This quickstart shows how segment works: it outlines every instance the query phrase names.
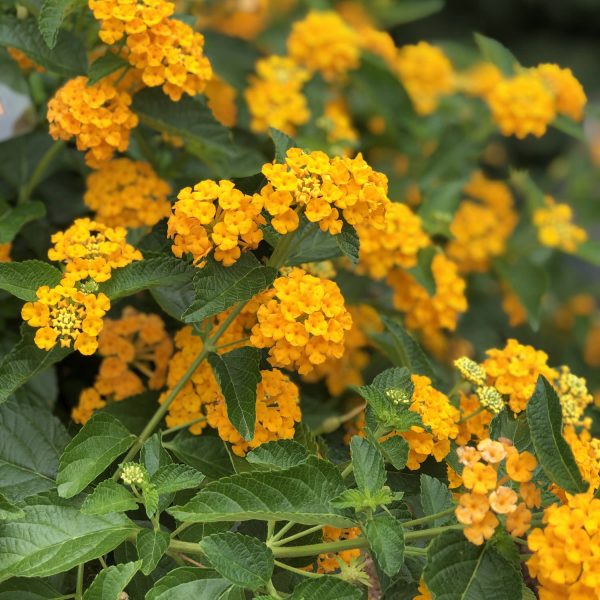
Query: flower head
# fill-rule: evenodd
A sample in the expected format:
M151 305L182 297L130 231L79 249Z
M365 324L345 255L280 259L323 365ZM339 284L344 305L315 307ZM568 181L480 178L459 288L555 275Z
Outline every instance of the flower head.
M583 88L579 81L575 78L571 70L567 68L562 68L555 64L541 64L532 70L552 91L555 97L556 109L557 113L565 115L576 121L580 121L583 117L584 108L587 102L587 98Z
M136 485L140 486L148 482L149 477L145 468L138 463L128 462L123 465L121 469L121 478L126 485Z
M573 253L577 251L578 246L587 240L587 232L573 223L573 215L571 207L567 204L561 203L556 203L554 199L549 196L545 196L545 208L539 208L534 211L533 220L538 232L538 237L541 244L552 248L556 248L568 253Z

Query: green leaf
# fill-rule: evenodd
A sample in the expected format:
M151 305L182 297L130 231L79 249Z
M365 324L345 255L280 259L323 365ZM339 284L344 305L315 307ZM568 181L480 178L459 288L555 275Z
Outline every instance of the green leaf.
M208 359L225 399L228 419L244 439L251 440L254 435L256 416L256 400L257 386L261 380L260 367L260 350L252 347L242 347L220 355L210 352Z
M98 413L93 415L67 446L61 457L57 480L59 496L66 498L72 497L80 492L108 467L133 444L135 437L114 417L106 413Z
M22 519L11 521L0 525L0 539L10 540L10 546L4 546L0 551L0 582L17 575L23 577L45 577L68 570L75 566L102 556L111 551L125 540L137 527L123 515L115 513L102 516L83 515L80 511L78 502L61 500L55 497L36 496L29 499L24 507L25 515Z
M573 494L585 492L588 487L587 483L583 480L570 447L562 435L562 413L560 401L554 389L547 379L540 375L533 394L526 407L526 414L535 453L541 467L550 480L568 492Z
M96 83L111 74L124 68L128 67L128 62L118 55L111 52L108 52L96 59L90 66L88 76L88 85L92 85Z
M21 327L22 339L5 355L0 363L0 404L5 401L18 389L33 377L60 361L73 351L69 348L63 348L58 345L49 351L42 350L35 345L34 338L36 330L24 323Z
M600 240L588 240L578 246L576 252L576 256L596 266L600 266Z
M61 279L61 272L50 264L36 260L30 260L21 262L12 262L0 263L0 288L25 301L36 301L37 297L36 292L39 287L46 285L53 287L59 283Z
M296 441L290 440L278 440L265 443L252 450L246 455L246 459L249 463L262 466L272 470L287 469L304 463L309 459L310 455L307 449Z
M230 587L231 583L212 570L202 569L195 567L180 567L173 570L156 582L153 588L146 594L145 600L182 600L186 599L201 600L213 600Z
M349 259L354 266L358 263L359 257L360 242L355 228L347 223L344 223L341 232L333 237L343 255Z
M524 584L523 583L521 600L537 600L537 597L535 593L528 587Z
M270 581L274 566L272 551L261 541L256 538L232 532L225 532L211 535L203 538L200 543L200 547L212 565L221 575L235 584L255 591L264 586Z
M132 295L142 290L162 286L177 286L190 280L196 271L194 267L183 261L174 257L158 257L133 262L126 266L113 271L109 280L99 285L100 291L104 293L112 300Z
M311 459L307 463L282 471L257 471L230 476L209 484L185 505L172 507L168 512L180 521L199 522L263 520L290 520L305 525L328 524L339 527L352 526L353 522L342 512L331 507L331 500L342 493L344 485L338 470L334 465L318 459Z
M399 521L388 515L379 515L367 521L364 531L370 546L380 567L388 576L392 577L398 573L404 562L404 531Z
M498 67L505 76L510 77L514 75L516 70L519 66L519 62L512 53L504 45L493 39L478 33L474 34L475 41L481 52L484 59Z
M139 117L142 123L158 131L179 137L184 141L186 150L193 155L201 159L215 175L221 178L237 178L252 175L259 172L265 160L263 155L251 148L243 148L235 143L231 131L216 120L202 97L192 98L185 96L178 102L172 102L161 90L146 89L135 95L132 107Z
M442 482L435 478L425 474L420 474L421 503L423 511L426 516L432 515L446 510L453 507L452 496L447 486ZM450 516L439 518L434 520L432 526L441 526L453 518Z
M379 506L391 503L395 498L390 489L386 486L373 493L367 490L360 490L355 488L346 490L336 498L331 503L338 508L352 508L356 511L363 511L368 510L373 511Z
M152 518L158 511L159 505L159 495L157 490L155 486L150 483L146 483L142 488L142 496L146 513L148 518Z
M394 2L386 2L372 6L377 20L388 29L392 26L412 22L424 18L441 10L444 6L444 0L397 0Z
M144 575L150 575L154 570L169 546L170 540L170 534L162 531L155 531L151 529L142 529L138 534L136 540L136 546L138 554L141 560L141 570Z
M521 255L518 260L510 263L505 260L499 259L494 262L495 267L501 277L518 298L527 312L529 324L535 331L539 327L542 299L548 287L549 281L546 269L531 262Z
M130 491L122 485L114 481L109 479L100 482L91 494L87 496L82 505L81 510L83 514L94 515L101 515L113 512L123 512L138 509L138 504L136 499Z
M15 519L19 519L25 516L25 513L22 508L21 508L7 499L4 495L0 493L0 521L7 521Z
M121 600L121 593L129 583L137 571L140 569L141 561L140 561L110 566L102 570L94 579L92 583L83 596L83 600Z
M409 449L408 442L401 437L396 435L388 438L381 442L379 442L379 447L386 461L390 463L395 469L400 470L405 468L408 458Z
M386 474L383 456L377 446L372 442L366 438L355 436L351 440L350 447L354 477L359 490L374 493L380 490L386 482Z
M415 279L427 292L430 297L434 296L436 292L436 285L432 269L432 264L433 260L438 253L437 247L430 246L419 251L418 258L418 262L416 266L407 270Z
M424 229L431 235L442 235L446 237L451 238L450 227L460 203L462 196L465 182L462 178L461 180L453 181L437 186L432 186L425 195L418 212L423 222Z
M513 416L508 409L504 409L499 414L495 415L490 424L490 437L493 439L506 438L512 441L516 449L520 452L531 449L531 439L526 414L522 413L517 417Z
M181 321L182 315L192 303L195 297L195 293L191 281L176 287L161 286L150 289L151 295L164 312L175 319Z
M26 223L42 218L46 215L46 208L44 204L36 201L32 201L15 207L7 207L0 215L0 243L4 244L12 241Z
M204 479L204 475L192 467L180 464L170 464L162 467L151 477L151 483L156 486L158 493L161 494L176 492L181 490L199 487Z
M574 120L564 115L557 115L551 125L558 130L581 142L587 143L587 139L584 132L583 123L574 121Z
M447 531L433 540L428 549L428 561L424 571L424 580L433 597L437 600L507 600L514 600L521 597L521 575L508 560L501 555L492 543L481 546L471 545L460 531Z
M296 146L296 142L291 137L279 130L274 128L269 128L269 134L273 142L275 153L274 151L275 162L280 163L284 163L285 161L287 150Z
M52 50L47 46L38 29L36 21L32 19L22 20L13 15L4 14L0 16L0 46L13 47L23 52L36 63L50 71L69 76L84 74L87 70L87 59L82 42L74 35L67 31L62 31L57 43Z
M0 482L0 492L11 501L17 501L32 495L49 490L55 486L55 479L58 467L60 454L69 441L69 437L62 423L48 411L10 401L0 406Z
M0 584L0 600L55 600L62 595L46 581L40 579L18 578L13 578Z
M351 585L351 584L336 577L328 575L325 575L317 579L306 579L298 585L294 586L294 590L288 600L361 600L363 597L362 591L358 588Z
M183 321L189 323L198 322L223 311L237 303L250 300L253 296L269 287L277 275L277 270L271 267L264 267L252 253L244 253L235 264L230 267L226 267L211 258L202 269L197 270L193 283L196 294L196 299L182 315Z
M45 42L50 49L54 49L56 45L60 28L65 18L74 10L79 9L87 4L84 0L44 0L38 19L39 30Z

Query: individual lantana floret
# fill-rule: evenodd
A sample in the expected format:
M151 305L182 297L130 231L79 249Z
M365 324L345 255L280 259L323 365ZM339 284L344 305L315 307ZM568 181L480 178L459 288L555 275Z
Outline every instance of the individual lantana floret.
M164 323L158 315L140 313L131 307L126 307L119 320L105 319L103 328L98 337L98 354L103 357L93 387L85 389L81 392L78 405L72 410L72 417L75 422L85 424L95 410L104 406L109 402L118 401L141 393L147 388L153 390L160 389L165 383L168 362L173 350L173 344L165 329Z
M302 91L303 86L309 77L308 72L289 58L272 55L256 62L256 74L250 77L249 84L244 93L251 117L250 127L254 131L259 133L266 132L271 126L289 135L295 135L297 127L307 123L310 117L307 100Z
M551 196L545 196L545 207L536 209L533 215L533 221L538 231L538 237L541 244L552 248L556 248L568 253L575 253L579 245L583 243L587 240L587 234L585 230L573 224L573 213L571 208L568 204L562 203L557 203Z
M48 104L49 133L54 139L69 140L75 136L77 147L80 151L87 151L85 158L88 165L94 168L111 159L115 151L123 152L128 149L130 132L138 123L138 117L130 110L131 97L128 93L117 89L106 78L90 86L87 77L80 76L70 80L58 90Z
M452 93L454 89L455 79L452 65L441 49L422 41L417 44L404 46L398 50L394 65L394 69L408 93L414 105L416 112L421 115L428 115L435 111L442 96Z
M298 148L291 148L287 152L284 164L268 163L261 169L269 183L260 190L265 209L273 217L271 224L281 235L296 230L299 224L298 212L302 209L309 222L318 223L321 229L335 235L340 233L343 225L342 217L348 223L354 226L369 222L376 226L383 227L386 207L389 202L387 195L387 178L381 173L375 171L363 160L361 153L354 158L338 157L331 159L321 151L306 153Z
M37 301L25 303L22 309L22 317L32 327L38 328L34 339L36 346L49 352L58 342L62 348L70 348L72 344L74 349L85 355L92 355L98 347L97 337L103 326L103 318L110 307L109 299L102 292L97 295L85 293L74 288L69 281L64 280L53 288L42 286L36 291Z
M465 295L466 283L458 274L456 265L444 255L440 253L433 258L431 269L435 283L435 294L431 297L428 292L411 274L399 269L390 272L387 279L394 292L393 300L395 308L406 313L406 325L409 329L422 331L426 334L434 333L441 329L455 330L459 316L467 309L467 301Z
M586 103L587 103L587 98L583 88L579 81L575 78L571 70L567 68L562 68L555 64L541 64L532 70L550 88L554 95L556 108L557 113L567 116L576 121L581 121Z
M261 380L257 387L256 416L255 431L252 440L246 441L232 425L227 415L227 409L224 401L207 404L207 420L209 425L217 430L220 438L232 444L232 451L239 456L244 456L249 450L269 441L294 438L295 424L299 422L301 418L298 387L281 370L261 370Z
M142 258L141 252L126 242L127 231L123 227L111 228L87 218L74 220L73 225L63 232L56 232L51 239L53 246L48 252L49 260L65 262L66 268L66 278L73 282L84 280L90 278L97 282L104 282L110 278L112 270L123 267Z
M521 140L530 134L536 137L542 137L546 132L548 126L556 117L555 99L553 93L543 81L533 73L526 72L509 79L504 79L494 87L487 97L493 120L499 127L502 134L508 136L514 135Z
M205 180L196 184L193 188L187 187L180 191L168 222L168 236L174 240L172 250L177 258L189 253L197 266L204 266L206 257L214 250L214 258L227 266L234 264L241 255L242 250L249 250L257 247L263 237L262 230L258 227L266 222L261 214L262 199L259 195L249 196L236 189L232 181L222 180L218 182Z
M162 219L169 216L171 207L168 197L171 191L169 184L157 176L150 164L123 158L107 162L88 176L84 202L91 210L95 211L95 220L110 227L121 226L131 228L152 226Z
M299 370L299 374L306 374L313 370L314 366L322 363L329 357L339 358L343 355L345 333L351 329L352 319L344 303L344 299L337 284L329 280L321 279L305 273L302 269L294 268L289 275L276 279L272 288L259 296L261 304L257 312L258 323L252 329L251 342L253 346L260 348L269 348L269 361L273 366Z
M557 375L556 371L547 365L548 356L545 352L536 350L531 346L523 345L514 339L509 339L504 349L491 349L486 352L488 358L482 363L490 382L500 393L508 397L509 406L513 412L518 413L525 409L526 405L534 391L539 375L543 375L551 382Z
M287 42L288 55L296 62L311 71L318 71L328 82L344 76L347 72L358 67L360 58L359 36L335 11L311 11L303 20L295 22Z
M364 222L356 228L360 243L360 255L359 268L365 268L370 276L377 279L383 278L395 267L409 268L414 267L417 263L419 251L431 244L429 237L423 230L421 219L410 208L403 204L394 202L386 203L385 210L384 225L372 224L368 222Z

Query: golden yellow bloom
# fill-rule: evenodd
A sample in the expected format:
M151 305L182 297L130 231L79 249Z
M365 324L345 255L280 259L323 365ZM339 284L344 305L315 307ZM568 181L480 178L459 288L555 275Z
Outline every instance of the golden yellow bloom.
M269 441L283 439L290 439L294 437L296 423L300 422L301 416L299 404L299 389L287 376L277 369L260 371L262 378L257 387L256 420L254 438L249 441L244 440L230 422L227 413L227 409L224 401L207 404L207 420L209 425L217 430L222 440L232 443L232 451L239 456L244 456L249 450Z
M596 301L593 295L585 293L580 293L572 296L565 301L561 306L557 308L553 316L557 327L568 332L575 326L576 322L579 317L586 317L592 315L596 310Z
M262 206L262 199L259 195L249 196L236 189L232 181L222 180L218 183L211 180L205 180L196 184L194 188L186 187L180 191L168 222L168 236L174 240L172 251L179 258L186 254L191 254L196 265L203 266L208 255L214 248L214 258L227 266L233 265L245 250L256 248L264 236L259 226L265 223L261 214Z
M527 312L520 299L510 288L506 283L501 284L502 298L502 307L507 316L511 327L516 327L526 322L527 320Z
M516 509L507 515L505 525L508 532L514 537L521 537L529 531L531 524L532 513L527 507L526 503L522 502L517 505ZM537 489L538 494L541 492Z
M70 80L58 90L48 104L49 133L54 139L69 140L75 136L77 147L80 151L87 151L85 159L88 165L94 168L111 159L115 151L124 152L128 148L130 131L138 125L138 118L130 109L131 97L127 92L117 90L106 78L93 85L89 85L86 77L80 76Z
M111 228L88 218L81 218L74 221L73 225L63 232L56 232L51 239L53 246L48 252L48 259L55 261L63 261L66 265L66 278L70 281L74 282L83 280L89 277L97 282L107 281L110 277L113 269L123 267L136 260L140 260L142 256L139 251L126 242L126 231L123 227Z
M3 262L11 262L10 251L11 253L12 247L12 243L8 242L9 243L4 243L0 244L0 263Z
M452 93L454 89L454 71L451 63L440 48L431 45L424 41L417 44L404 46L398 50L394 67L399 78L406 89L414 105L416 112L421 115L428 115L435 111L441 97Z
M385 205L385 214L383 227L377 223L364 222L356 228L360 241L360 257L359 268L364 268L372 278L379 279L385 277L394 267L410 268L416 266L419 251L430 244L429 236L423 231L421 218L403 203L390 202Z
M600 366L600 324L592 324L588 331L583 352L584 360L589 366L596 367Z
M557 393L561 404L563 419L563 423L575 426L585 425L585 421L583 417L585 410L593 401L593 396L588 392L586 380L573 374L570 370L568 366L563 365L559 369L558 377L552 382Z
M359 38L356 32L344 22L338 14L332 11L310 11L304 19L294 23L287 42L288 53L292 60L311 71L318 71L326 81L331 81L343 77L348 71L358 67L360 56Z
M528 482L532 479L532 474L537 466L537 461L534 455L527 451L520 453L513 453L506 459L506 470L507 474L513 481L521 483Z
M332 553L323 553L318 555L316 562L316 571L323 574L332 573L338 570L342 562L348 564L353 560L359 557L361 553L360 549L353 549ZM323 543L354 539L361 535L361 531L360 527L355 527L342 529L330 526L324 526L322 537ZM314 565L309 565L305 570L314 570Z
M249 78L249 87L243 92L251 115L251 129L256 132L266 132L270 126L291 135L295 135L297 127L308 122L310 115L306 98L302 92L302 87L309 77L309 73L289 58L272 55L256 62L256 75Z
M354 144L358 139L358 134L352 122L348 106L345 100L340 96L332 99L325 104L324 117L320 121L327 135L327 140L329 144L335 144L341 154L346 154L349 149L348 147Z
M539 375L543 375L551 382L557 375L556 371L549 367L547 363L548 357L545 352L535 350L532 346L523 345L514 339L509 339L503 349L491 349L486 352L488 356L483 365L492 385L502 394L508 396L509 406L513 412L518 413L525 409L526 405L534 390Z
M488 511L481 520L474 522L463 530L464 535L472 544L479 545L483 544L485 540L490 539L493 535L499 523L499 521L492 511Z
M459 429L459 433L456 439L456 443L460 446L463 446L473 439L478 440L486 438L489 434L489 425L493 416L489 411L481 411L465 420L458 425ZM461 415L466 416L473 414L482 406L478 398L475 394L466 394L461 392L459 396L460 402L460 409Z
M252 328L251 343L258 348L269 348L269 362L275 367L297 369L300 374L306 374L330 357L339 358L343 355L345 332L351 329L352 319L344 304L344 299L337 285L332 281L318 278L307 274L302 269L294 268L288 275L275 280L272 288L259 296L261 303L257 313L258 323Z
M579 81L575 78L571 70L567 68L561 68L555 64L540 64L533 70L552 91L555 97L556 109L557 113L565 115L576 121L580 121L583 117L584 108L587 102L587 98L583 88Z
M568 204L562 203L557 203L551 196L545 196L545 208L539 208L534 211L533 217L533 221L538 231L538 238L541 244L552 248L556 248L568 253L575 253L579 245L587 240L587 234L585 230L573 224L573 213L571 208Z
M109 299L103 294L86 294L74 288L69 281L65 280L53 288L42 286L36 291L37 301L24 303L21 313L22 317L29 325L38 329L35 335L35 344L41 349L49 351L59 342L62 348L70 348L74 341L74 349L85 355L92 355L98 347L97 337L103 326L102 318L110 307Z
M225 81L214 74L213 78L206 83L205 94L207 98L207 103L216 119L222 124L227 127L234 127L237 121L237 111L236 100L237 92L235 88Z
M490 94L494 88L502 79L502 73L493 63L482 62L474 65L457 77L457 88L468 95L486 99Z
M432 600L432 597L422 577L419 582L418 589L419 595L415 596L414 600Z
M548 126L556 117L555 100L552 92L534 73L527 72L508 79L502 80L488 93L487 100L493 119L499 127L502 134L506 136L516 135L520 140L531 134L538 138L544 135Z
M282 234L296 230L299 223L298 213L302 209L310 222L319 224L320 229L335 235L340 233L343 225L342 218L353 226L368 222L381 228L384 224L385 207L389 202L387 195L387 176L373 170L359 154L354 158L342 157L330 158L321 151L306 153L297 147L287 150L285 163L266 163L261 170L269 182L261 190L260 194L264 201L264 208L273 217L271 224L275 230Z
M11 47L7 47L7 51L9 55L17 64L22 71L27 72L33 70L41 73L45 71L43 67L39 65L29 58L26 54L19 50Z
M86 183L87 187L84 197L84 203L95 212L95 221L111 227L121 226L131 228L152 226L170 214L170 203L167 198L171 191L169 184L157 176L150 164L123 158L107 162L88 176Z
M105 407L107 403L101 397L97 390L93 388L85 388L80 395L78 405L72 409L71 416L72 420L77 423L83 425L91 418L95 411Z
M567 424L563 430L563 436L571 448L576 462L583 479L590 484L590 488L594 491L600 489L600 439L592 436L588 429L583 429L578 433L574 426Z
M426 334L441 329L446 329L453 331L456 327L459 315L467 309L467 301L465 295L465 282L458 274L456 265L441 253L435 256L432 262L432 271L436 287L434 295L430 297L426 289L419 284L413 276L402 270L393 270L388 276L387 280L394 292L393 300L395 308L407 314L405 324L409 329L422 331Z
M228 35L250 40L254 39L266 26L270 13L277 11L284 2L280 0L221 0L217 2L204 2L191 6L199 17L198 24L201 29L208 27Z

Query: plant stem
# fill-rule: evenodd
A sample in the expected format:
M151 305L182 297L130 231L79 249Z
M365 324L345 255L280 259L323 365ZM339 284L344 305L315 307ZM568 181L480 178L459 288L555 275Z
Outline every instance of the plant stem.
M405 541L426 538L430 537L434 537L446 531L464 529L464 525L460 524L452 525L440 527L433 528L417 531L413 531L405 533L404 537Z
M103 569L105 569L107 568L107 564L103 557L101 555L98 559Z
M453 507L435 514L429 515L423 517L401 523L403 528L419 525L453 514L456 509Z
M344 469L341 474L341 477L344 479L351 474L353 470L353 466L351 462L344 468Z
M77 566L76 585L75 597L77 600L81 600L83 596L83 586L84 570L85 562Z
M464 417L459 420L458 424L464 423L466 421L486 410L485 406L480 406L479 408Z
M314 435L321 435L326 433L330 433L336 430L344 423L350 420L358 415L366 408L366 404L359 404L351 410L344 414L339 416L329 418L324 420L319 427L313 430Z
M286 259L287 259L290 247L293 240L296 236L296 230L283 236L279 240L272 254L267 263L267 266L273 267L277 269L284 265Z
M23 204L29 201L31 194L37 186L43 177L49 165L64 145L64 141L55 141L42 157L36 166L27 183L21 188L17 203L19 204Z
M285 525L276 533L271 537L271 543L273 543L279 540L288 531L296 524L292 520Z
M267 543L270 541L273 535L274 530L276 522L277 521L271 520L270 519L267 523Z
M279 600L280 599L282 598L273 585L272 581L269 581L266 586L266 588L270 596Z
M195 424L200 423L206 421L206 417L204 416L198 418L162 431L162 436L168 435L189 427Z
M322 574L303 570L286 564L276 560L273 563L277 566L283 569L296 574L311 578L319 578L323 576Z
M285 538L279 540L279 541L271 539L271 546L281 546L287 544L292 541L306 536L321 530L324 526L320 525L315 526Z
M250 340L250 337L245 337L238 340L226 343L215 347L215 351L219 351L231 346L237 345L238 344L242 344Z

